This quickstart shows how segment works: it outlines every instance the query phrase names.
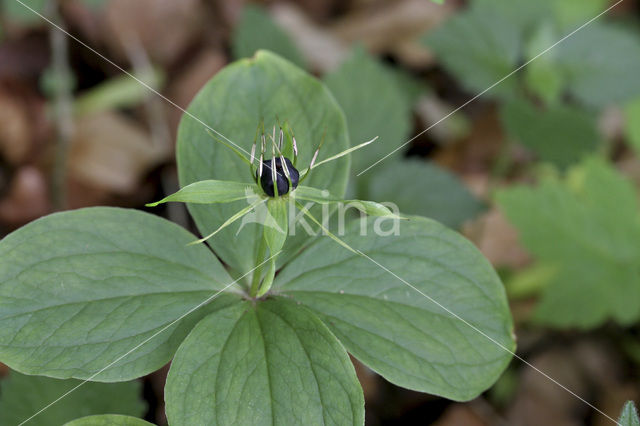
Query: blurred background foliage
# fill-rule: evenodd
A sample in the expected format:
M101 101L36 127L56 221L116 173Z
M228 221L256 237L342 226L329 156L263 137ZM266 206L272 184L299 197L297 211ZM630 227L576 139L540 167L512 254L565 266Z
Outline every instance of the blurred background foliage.
M511 302L519 343L518 354L616 419L625 400L640 400L640 217L637 198L640 181L640 5L637 0L625 0L595 21L589 21L616 2L605 0L446 0L441 4L424 0L301 0L297 1L139 0L23 0L33 11L14 0L0 0L0 236L51 211L96 205L141 206L178 188L173 154L176 128L182 111L202 85L230 61L269 48L323 80L345 112L352 145L380 136L378 141L353 155L350 191L354 197L395 202L404 213L428 216L462 232L484 252L503 278ZM367 424L506 425L604 425L609 421L531 369L515 361L495 386L481 397L466 403L456 403L394 387L356 363L367 401ZM56 424L84 415L110 412L138 416L165 425L162 397L165 369L136 382L115 385L89 384L53 412ZM23 376L0 365L0 425L10 424L71 388L75 382ZM155 211L188 228L194 229L181 205L171 205ZM51 27L35 11L60 26L110 60L113 64ZM634 425L631 408L622 415ZM119 67L133 74L137 80L125 75Z

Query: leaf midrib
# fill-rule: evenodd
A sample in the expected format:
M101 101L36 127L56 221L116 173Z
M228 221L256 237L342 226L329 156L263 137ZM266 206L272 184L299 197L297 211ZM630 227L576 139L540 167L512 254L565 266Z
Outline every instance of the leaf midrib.
M45 306L34 310L21 312L4 317L0 317L0 321L6 320L24 315L28 315L43 311L50 309L60 308L60 307L79 304L85 304L98 303L110 300L114 300L122 298L132 298L149 296L160 295L175 295L197 293L203 293L207 294L216 292L217 290L210 292L206 290L191 290L187 291L177 291L155 292L145 293L141 294L123 295L87 300L81 300Z

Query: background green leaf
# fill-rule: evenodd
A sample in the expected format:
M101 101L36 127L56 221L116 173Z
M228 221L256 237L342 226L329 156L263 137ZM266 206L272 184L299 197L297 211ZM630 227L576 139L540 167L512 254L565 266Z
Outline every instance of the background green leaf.
M357 48L351 55L338 69L325 76L324 81L332 92L345 112L351 143L356 145L378 136L378 140L352 154L352 171L358 173L406 142L411 123L411 102L398 85L398 77L361 48ZM393 156L398 158L400 152ZM367 175L362 176L366 179Z
M120 415L98 415L94 416L90 416L78 419L65 424L64 426L152 426L154 425L141 419Z
M526 61L532 61L523 70L525 85L536 95L537 95L549 105L558 101L563 93L564 87L564 75L562 74L556 61L557 51L553 49L544 52L560 38L552 23L548 21L543 21L535 30L526 42L524 46L524 52ZM540 56L542 52L546 53Z
M88 382L76 391L72 392L50 407L44 412L29 421L28 425L39 426L59 425L79 417L105 413L124 414L138 417L143 415L146 410L146 403L141 399L142 383L138 381L131 381L122 383L96 383ZM59 380L46 377L22 375L14 371L10 373L8 377L0 381L0 425L16 425L27 419L49 404L80 384L80 380Z
M553 12L559 27L568 31L573 30L596 16L600 13L604 11L609 4L608 0L552 0L550 3L552 4Z
M636 410L635 405L632 401L627 401L624 406L619 419L618 422L621 426L640 426L640 419Z
M629 29L601 22L595 22L580 31L577 36L571 37L557 47L557 60L566 76L568 91L577 99L590 106L601 107L613 103L632 99L640 95L640 81L637 77L637 71L640 67L640 40L637 33ZM597 48L593 46L606 46L606 48Z
M149 97L149 89L127 75L118 75L107 80L83 92L74 99L73 107L74 113L79 115L94 114L114 109L123 108L130 108L139 104ZM166 79L164 72L158 68L151 69L136 73L136 78L142 81L149 86L158 89L162 88ZM54 74L51 79L60 78ZM54 79L53 83L59 84Z
M302 55L287 33L276 24L265 9L255 4L247 4L244 8L239 22L235 27L232 39L232 48L234 59L247 58L253 56L257 51L262 49L269 50L279 55L300 67L305 67L305 61Z
M167 379L166 392L167 416L171 424L199 424L216 425L239 424L254 425L291 424L364 425L364 399L353 367L345 350L319 319L305 308L283 298L272 298L257 304L241 303L219 311L202 320L185 340L176 354Z
M503 25L505 21L512 23L516 27L518 35L517 39L520 42L528 37L535 29L542 20L547 19L552 15L554 2L564 2L568 0L540 0L536 1L524 0L513 0L506 2L502 0L474 0L470 2L470 9L480 10L485 14L494 16L494 24L498 26Z
M500 191L496 200L509 219L518 229L520 240L538 261L555 268L557 272L546 287L534 317L540 322L559 327L573 327L590 328L600 325L610 317L623 324L629 324L640 319L640 285L638 273L640 266L640 220L635 190L632 185L602 160L591 159L572 170L565 182L547 179L536 187L516 187Z
M29 25L44 21L36 14L20 3L14 0L0 0L0 6L2 6L3 12L7 17L11 21L21 24ZM31 0L23 2L29 6L29 7L39 13L44 15L46 10L47 0Z
M373 172L369 187L368 197L380 201L391 201L396 204L402 214L426 216L453 228L457 228L465 221L474 217L485 209L484 204L474 197L456 176L434 164L418 160L408 160L383 166Z
M509 362L512 355L460 321L370 260L339 247L327 237L319 238L281 271L274 283L274 291L312 309L337 336L350 353L391 382L400 386L457 400L472 399L493 384ZM515 349L511 318L503 286L488 262L472 244L457 233L431 220L412 216L409 221L400 221L399 236L375 236L375 222L369 222L366 235L359 237L360 222L354 221L345 233L344 242L360 250L491 337L510 350Z
M566 167L578 161L586 154L595 150L600 143L601 139L596 128L594 116L577 108L565 105L553 105L544 109L540 109L524 99L518 99L503 105L501 112L501 119L510 137L519 142L534 152L540 160L550 162L561 167Z
M28 224L0 241L0 361L21 372L61 378L88 378L117 359L199 303L232 281L215 257L204 245L185 247L196 238L181 227L158 217L137 211L112 208L91 208L50 215ZM206 313L204 307L170 327L128 356L95 377L95 381L123 381L142 376L159 368L170 360L175 350L194 323ZM238 296L226 295L216 300L210 309Z
M433 50L441 64L450 72L469 90L473 92L483 91L515 69L519 58L521 43L521 27L518 26L520 20L510 19L504 6L494 7L492 0L474 3L466 10L449 19L439 28L427 34L425 41ZM517 79L509 78L488 92L487 96L501 97L505 96L510 97L515 91ZM528 16L522 10L513 16ZM506 5L513 2L500 2Z
M262 118L269 130L278 117L289 122L294 130L299 150L298 170L307 167L326 129L325 142L318 159L327 158L349 148L349 142L343 113L329 92L320 82L281 58L269 52L261 51L252 59L241 60L225 68L203 87L187 111L232 140L248 152L254 140L257 126ZM202 123L184 114L178 131L177 154L180 180L182 187L199 180L212 179L253 182L249 168L228 149L211 138ZM262 225L238 221L208 241L222 260L242 274L254 268L257 248L262 235ZM314 169L304 184L325 189L338 196L344 195L349 168L349 159L345 157ZM208 235L234 213L247 206L246 202L241 201L224 205L188 205L202 235ZM282 262L291 257L309 237L299 229L295 237L289 237L283 253L278 258Z
M436 30L427 34L425 41L435 52L440 62L471 92L480 92L495 83L515 69L521 60L528 60L548 49L561 39L563 35L583 24L604 10L607 4L605 0L516 0L507 2L499 0L476 0L464 11L455 15ZM640 65L640 42L635 30L600 21L587 26L574 36L568 38L527 66L524 75L529 88L548 102L567 90L578 100L590 106L600 107L637 96L640 92L640 83L635 74ZM485 95L509 99L517 92L520 75L514 75L494 88ZM604 50L593 46L608 46Z
M83 3L90 8L94 10L102 8L107 0L82 0Z

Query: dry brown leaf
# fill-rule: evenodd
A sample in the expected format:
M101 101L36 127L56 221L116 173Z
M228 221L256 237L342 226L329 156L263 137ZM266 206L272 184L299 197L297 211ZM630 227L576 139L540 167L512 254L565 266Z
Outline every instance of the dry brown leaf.
M349 14L333 25L332 32L339 38L348 43L362 42L370 51L377 53L391 53L401 61L413 66L427 66L431 64L432 58L427 48L420 43L419 39L424 33L440 24L451 14L452 8L446 1L444 6L430 1L420 0L400 0L386 4L378 5Z
M616 164L618 168L626 178L630 179L636 186L636 187L640 187L640 157L634 154L630 153L623 156Z
M543 425L566 426L579 426L583 424L581 420L589 409L585 404L538 372L531 368L525 367L522 372L514 401L507 414L507 421L509 425L520 426L536 426ZM529 360L534 366L543 371L579 395L586 395L588 391L587 381L574 359L574 352L569 349L553 349L545 352Z
M455 113L449 116L455 109L441 98L433 93L428 93L419 97L414 107L415 113L420 120L420 126L424 129L430 128L427 135L441 145L449 144L469 135L469 124L463 112Z
M154 62L162 64L169 64L175 61L188 45L196 40L203 28L202 21L203 14L202 3L198 0L135 0L110 0L105 7L105 26L104 37L106 42L122 61L127 59L127 50L124 44L133 37L138 39Z
M628 383L626 384L608 388L605 392L602 393L602 398L598 402L598 408L602 410L614 419L618 417L621 409L627 400L640 401L640 392L638 389L637 385ZM594 420L593 426L609 426L612 424L610 420L603 416L597 416Z
M625 119L622 110L616 106L610 106L605 108L598 118L597 123L599 132L608 140L614 140L623 136L625 124Z
M183 72L176 77L167 89L167 96L178 105L186 109L193 98L209 79L227 64L227 57L221 52L209 49L202 51L192 60L186 66ZM175 136L178 124L183 114L179 109L168 105L167 109L169 116L169 121L172 133Z
M113 112L105 112L82 117L76 123L75 134L71 145L69 161L69 172L73 177L88 186L124 195L134 193L141 179L149 170L170 157L170 150L165 147L153 145L148 134L137 124L128 118Z
M288 3L277 3L271 9L272 14L277 23L289 34L311 67L316 70L323 72L331 71L339 66L348 54L348 49L344 43L325 29L317 25L307 17L307 16L298 6Z
M458 142L445 144L436 153L433 160L441 165L461 173L476 172L487 172L499 154L503 144L504 138L503 130L495 109L489 108L479 110L473 120L469 136Z
M378 398L381 390L380 385L379 376L373 371L353 357L349 356L354 365L357 376L363 390L365 401L371 401Z
M9 191L6 195L0 202L0 222L4 222L13 228L24 224L48 213L50 208L48 194L48 184L46 178L40 170L32 166L23 166L14 175L10 185Z
M244 0L226 0L224 1L213 2L217 14L219 14L223 22L233 25L238 22L242 15L243 9L247 2Z
M15 165L23 163L31 148L32 135L31 128L27 114L22 104L14 98L3 91L0 91L0 156L4 158L10 164Z
M530 257L520 244L516 229L507 221L502 212L494 207L477 220L465 226L464 234L473 241L486 257L487 257L494 267L499 267L520 268L530 263Z
M446 410L439 420L432 425L437 426L488 426L488 424L481 419L467 404L451 404Z

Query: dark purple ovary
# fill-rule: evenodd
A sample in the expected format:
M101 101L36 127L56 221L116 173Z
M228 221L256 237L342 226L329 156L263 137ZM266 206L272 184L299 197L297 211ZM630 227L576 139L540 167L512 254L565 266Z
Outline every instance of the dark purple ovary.
M269 196L273 197L275 196L273 179L271 168L271 159L263 160L262 169L262 175L260 178L260 185L265 193ZM280 158L278 156L275 160L276 175L277 187L279 196L289 193L289 183L287 178ZM298 186L299 177L299 173L288 158L284 158L290 177L293 190Z

